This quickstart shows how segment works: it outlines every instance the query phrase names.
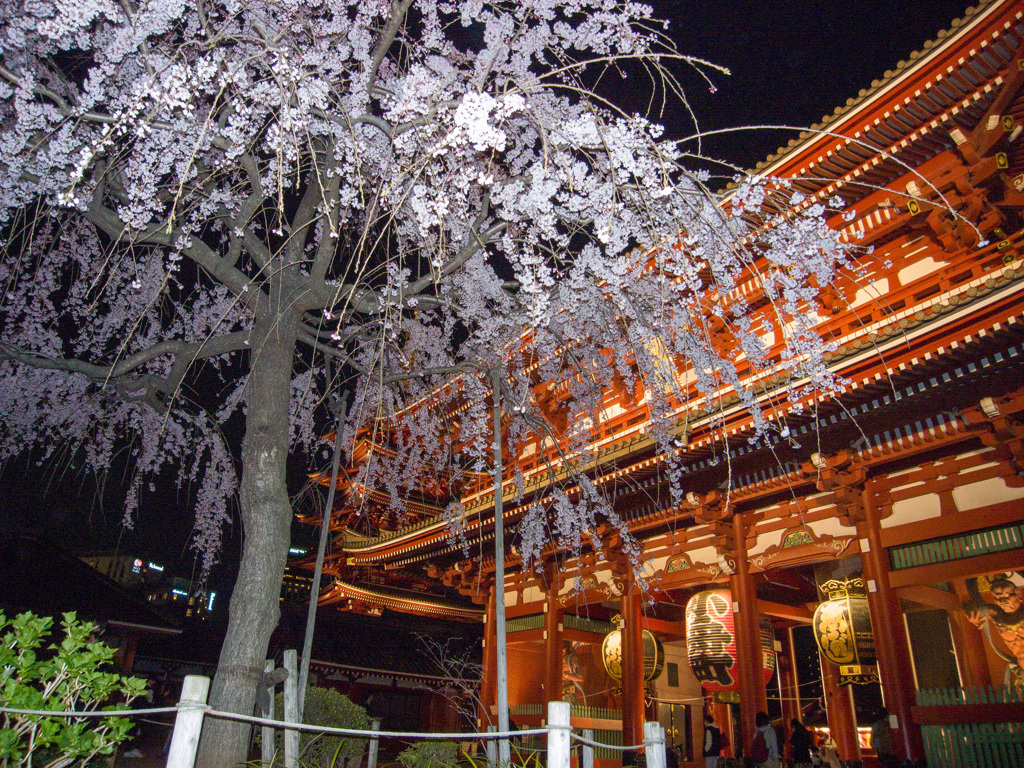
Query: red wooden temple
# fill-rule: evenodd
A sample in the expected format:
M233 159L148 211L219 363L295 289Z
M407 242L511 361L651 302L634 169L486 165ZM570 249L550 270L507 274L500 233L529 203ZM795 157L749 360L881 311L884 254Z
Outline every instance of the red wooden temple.
M726 404L724 430L698 418L689 423L685 468L686 503L673 507L662 470L666 461L646 431L647 407L630 391L606 392L605 406L613 416L602 435L599 458L588 472L644 546L648 591L638 589L612 530L568 567L561 560L525 573L514 550L507 559L507 582L496 590L492 549L494 493L487 476L456 489L437 483L410 504L412 520L393 520L373 492L346 484L334 520L333 586L322 594L322 604L372 614L386 609L486 623L481 723L495 702L494 601L504 600L508 617L509 698L514 720L523 727L540 722L547 699L571 700L574 726L595 728L610 743L639 744L644 720L659 717L687 760L699 765L704 709L710 710L736 743L750 744L755 714L777 699L784 723L807 712L794 638L807 626L823 638L835 628L813 619L828 580L861 579L877 664L820 665L829 728L843 760L871 759L859 738L850 677L878 678L902 756L924 759L929 729L948 724L1024 722L1024 705L995 696L983 702L934 700L925 692L945 669L956 690L1021 690L1024 647L1024 422L1024 92L1024 24L1021 3L1004 0L981 5L756 169L761 175L789 178L810 204L839 196L846 210L832 222L845 236L873 249L860 278L835 285L823 299L833 314L820 320L839 344L830 365L852 383L842 395L787 418L791 437L769 448L747 444L748 415ZM711 646L687 651L686 604L710 588L726 588L728 620L692 613L691 623L713 626L735 657L736 668L725 673L737 690L714 693ZM472 557L449 543L440 511L456 492L465 504ZM622 616L621 683L606 675L600 649L614 613ZM660 638L666 670L651 683L644 680L642 630ZM543 494L550 468L529 450L518 460L529 489ZM511 537L520 511L507 494L503 520ZM379 447L364 441L350 459L357 463ZM765 662L778 668L766 686ZM706 677L703 685L693 672L693 659Z

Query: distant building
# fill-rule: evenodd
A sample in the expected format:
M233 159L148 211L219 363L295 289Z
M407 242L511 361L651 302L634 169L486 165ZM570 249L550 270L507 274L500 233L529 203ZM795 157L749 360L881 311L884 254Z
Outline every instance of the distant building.
M139 598L160 612L177 620L192 619L209 620L217 604L217 592L205 590L196 582L173 574L168 566L135 554L100 552L91 552L78 555L82 561L110 579L134 592Z
M174 638L182 631L174 619L156 610L144 600L138 591L86 563L58 545L40 536L25 532L15 532L0 538L0 608L9 616L26 611L53 618L58 626L64 612L75 612L78 618L96 623L103 628L102 641L117 649L116 662L125 673L134 671L136 651L140 641Z
M196 582L176 576L169 576L146 590L146 601L168 614L182 618L207 620L213 612L217 597L216 591L204 591Z
M81 560L101 573L118 583L133 588L161 580L165 573L165 566L146 559L131 555L102 553L80 555Z
M312 573L293 564L289 564L286 568L282 582L280 601L284 603L309 603L310 591L313 579Z

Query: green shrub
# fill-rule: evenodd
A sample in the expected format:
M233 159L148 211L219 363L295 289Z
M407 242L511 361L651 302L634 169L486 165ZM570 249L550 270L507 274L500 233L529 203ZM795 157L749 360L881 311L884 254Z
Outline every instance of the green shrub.
M306 690L303 718L305 724L360 730L371 730L371 721L365 709L334 689L309 686ZM302 765L308 768L342 768L346 762L353 763L366 749L368 742L367 738L353 738L302 732L300 736L300 749L299 758ZM283 731L277 731L275 738L275 751L279 762L283 763ZM275 699L276 719L283 719L283 696L279 693Z
M457 744L450 741L419 741L398 755L398 759L404 768L455 768L459 762L460 754Z
M93 639L97 628L94 624L78 621L74 613L63 613L62 627L63 639L39 653L44 641L50 636L53 619L25 612L10 620L0 611L0 631L6 630L0 638L0 706L27 710L86 711L124 709L145 690L145 680L124 676L105 670L116 650ZM89 717L67 718L2 713L0 717L0 766L42 766L46 768L62 768L76 763L82 765L99 755L110 755L128 736L133 723L126 717Z

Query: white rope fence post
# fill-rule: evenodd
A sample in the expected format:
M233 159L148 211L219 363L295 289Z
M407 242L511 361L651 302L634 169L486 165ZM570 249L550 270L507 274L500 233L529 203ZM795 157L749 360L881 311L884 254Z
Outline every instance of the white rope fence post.
M376 768L378 755L379 743L379 737L375 736L370 739L368 750L368 764L367 768ZM373 719L371 723L371 729L374 731L380 731L381 719Z
M594 768L594 749L590 744L584 743L582 745L582 768ZM582 736L586 739L592 741L594 738L593 729L584 729L582 732Z
M548 759L547 768L570 768L571 760L571 742L570 703L561 701L549 701L548 706L547 729L547 747Z
M486 758L487 764L489 768L497 768L497 741L494 739L488 739L485 743ZM488 733L496 733L497 727L493 725L490 725L486 727Z
M658 722L645 722L643 726L647 768L667 768L667 761L665 747L665 733Z
M298 663L296 650L290 649L283 652L283 665L289 674L284 682L284 719L286 723L297 723L299 719L298 714ZM299 731L294 729L286 729L284 733L284 756L285 768L297 768L299 748Z
M275 732L273 728L268 726L261 726L261 752L262 768L271 768L275 752ZM265 716L269 719L275 719L275 690L273 686L268 686L267 691L269 698L269 702ZM264 680L268 679L274 672L275 664L274 659L266 659L264 669L265 673Z
M192 707L181 707L177 713L166 765L169 768L193 768L203 722L204 712L210 685L210 678L204 676L190 675L185 677L180 698L179 705L196 705Z

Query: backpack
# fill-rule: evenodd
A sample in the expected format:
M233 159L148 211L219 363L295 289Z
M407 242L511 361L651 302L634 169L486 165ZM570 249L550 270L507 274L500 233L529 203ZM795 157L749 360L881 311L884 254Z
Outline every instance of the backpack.
M719 756L721 752L721 732L716 726L712 725L708 728L710 735L710 743L705 756Z
M763 731L759 729L755 733L751 749L751 757L757 763L765 763L769 758L769 752L765 736Z

